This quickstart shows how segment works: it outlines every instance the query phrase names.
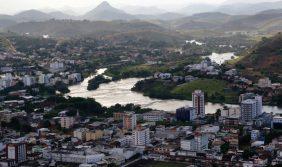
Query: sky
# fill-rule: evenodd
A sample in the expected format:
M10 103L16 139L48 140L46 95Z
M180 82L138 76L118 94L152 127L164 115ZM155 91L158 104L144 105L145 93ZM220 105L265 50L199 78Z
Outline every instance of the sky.
M32 9L41 9L49 10L53 9L60 10L66 9L76 10L76 12L81 13L87 10L95 8L95 7L104 0L0 0L1 7L0 8L0 13L7 14L14 14L20 11ZM204 3L216 5L223 3L227 1L230 3L235 2L246 2L246 0L106 0L115 7L121 8L125 6L155 6L159 8L168 10L172 10L183 7L190 4L200 3ZM247 0L247 2L272 1L276 1L274 0Z

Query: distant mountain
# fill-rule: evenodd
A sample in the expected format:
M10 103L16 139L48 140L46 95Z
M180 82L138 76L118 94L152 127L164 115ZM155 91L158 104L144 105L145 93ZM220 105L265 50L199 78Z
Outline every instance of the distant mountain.
M256 2L251 3L247 1L247 3L241 3L237 2L237 3L223 5L216 9L216 11L219 11L225 13L236 15L243 15L247 14L249 15L258 13L262 11L274 9L281 9L282 7L282 1L268 2L270 1L266 2L254 3Z
M89 20L109 20L107 21L114 20L131 20L136 18L132 15L128 14L125 12L121 10L115 8L111 6L108 2L104 1L94 9L84 15L83 18Z
M143 31L147 30L154 31L163 31L163 28L154 24L142 21L129 21L131 22L123 21L92 21L94 22L89 21L85 21L63 20L50 20L43 22L30 22L20 23L7 28L6 31L10 30L9 31L21 34L29 33L29 34L37 36L41 36L47 34L53 37L76 37L91 34L96 34L96 35L109 33L110 34L123 32L136 31Z
M210 13L205 13L195 14L191 16L180 19L174 22L175 28L178 29L183 29L181 30L190 29L214 29L236 17L227 14L216 12L208 12Z
M199 13L215 12L219 12L234 15L252 15L258 13L262 11L274 9L282 9L282 1L272 0L255 0L249 1L243 0L239 0L233 1L235 0L229 0L231 1L227 1L220 6L211 5L203 4L193 4L186 7L185 7L179 11L178 12L182 14L191 15Z
M152 7L136 6L126 6L122 8L124 11L130 14L135 15L159 15L165 13L167 13L167 11L163 9L161 9L157 7L151 6Z
M70 15L69 15L59 11L56 11L48 13L49 15L50 16L54 18L55 19L60 19L58 20L67 19L74 19L77 17Z
M13 16L13 19L20 22L24 22L37 21L44 21L52 18L51 16L43 12L36 10L26 10L28 11L24 11L17 14Z
M282 34L280 33L275 36L267 39L264 39L255 46L249 50L249 53L236 64L242 66L249 68L253 68L254 70L253 69L254 72L258 71L262 72L263 71L280 75L282 75L282 44L281 46L282 40Z
M268 12L270 11L266 12L263 12L255 15L247 16L244 17L239 19L233 19L233 20L226 23L221 26L220 27L221 30L233 31L237 31L239 30L244 31L242 30L249 31L257 30L264 31L270 31L268 32L275 31L281 31L282 29L282 13Z
M2 29L8 27L17 23L18 22L14 21L12 16L8 15L0 15L0 29Z
M157 20L166 21L178 19L185 17L186 16L176 13L166 12L168 13L164 13L156 15L134 15L136 19L137 18L141 20Z
M282 8L280 9L274 9L263 11L257 14L281 14L282 12Z
M197 14L174 21L172 21L172 25L174 25L176 29L183 30L206 30L229 31L260 31L270 33L282 31L282 12L279 10L272 10L270 11L266 11L253 15L230 15L222 13L216 12L205 13Z
M187 6L180 10L181 11L176 11L182 14L190 16L191 15L193 15L199 13L203 13L212 12L216 10L217 6L205 4L194 4Z

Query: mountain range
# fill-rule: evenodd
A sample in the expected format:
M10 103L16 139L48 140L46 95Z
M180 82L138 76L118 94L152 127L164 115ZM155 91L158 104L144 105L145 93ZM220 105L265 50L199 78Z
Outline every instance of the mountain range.
M282 31L282 1L274 2L268 2L253 4L256 8L256 11L271 8L270 10L264 10L255 14L243 14L237 15L220 12L215 12L217 7L212 7L200 5L194 5L194 9L198 6L203 8L199 11L212 10L209 12L196 14L189 16L177 13L168 12L149 15L150 14L129 14L122 10L112 7L109 3L105 1L92 10L80 16L72 16L59 11L51 11L47 13L37 10L30 10L21 12L15 15L0 15L0 30L7 31L7 30L19 33L31 33L36 35L43 34L68 36L69 35L73 36L101 31L115 31L114 28L109 28L105 25L121 28L121 24L129 26L129 29L140 30L138 26L141 22L147 31L149 27L164 29L182 30L186 31L193 30L226 31L251 31L274 32ZM228 3L220 7L221 11L227 9L230 5ZM186 7L184 11L195 12L193 11ZM247 6L251 4L245 4L240 6ZM281 9L277 9L280 5Z
M251 3L232 3L234 4L226 3L222 4L224 5L219 6L204 4L194 4L184 7L176 12L168 11L154 7L150 7L130 6L124 7L123 10L112 7L107 1L104 1L95 8L88 12L85 12L85 14L78 16L67 14L61 11L53 10L44 10L45 12L38 10L29 10L21 12L15 15L0 15L0 19L10 20L18 22L39 21L45 21L51 19L68 19L81 20L85 19L90 20L122 20L145 19L153 19L166 20L175 19L200 13L204 13L217 12L224 13L232 15L253 15L260 12L267 10L278 9L282 9L282 1L271 2Z

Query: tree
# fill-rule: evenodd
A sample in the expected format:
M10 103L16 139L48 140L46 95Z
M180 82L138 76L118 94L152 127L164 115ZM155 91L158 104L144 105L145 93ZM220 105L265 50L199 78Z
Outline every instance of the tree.
M248 160L250 157L254 155L254 152L249 149L245 149L242 155L244 160Z
M225 142L222 146L221 144L220 150L221 148L221 153L226 154L228 152L230 145L230 143L229 142Z

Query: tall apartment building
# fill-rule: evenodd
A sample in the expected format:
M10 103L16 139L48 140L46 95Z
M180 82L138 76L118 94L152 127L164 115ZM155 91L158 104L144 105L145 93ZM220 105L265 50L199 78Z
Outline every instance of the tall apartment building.
M259 95L255 96L256 106L256 115L258 116L262 114L263 107L262 96L257 96Z
M194 107L183 107L176 110L176 119L179 121L191 121L195 119L196 117L196 111Z
M135 128L137 129L133 131L132 136L132 142L134 146L145 146L149 144L150 144L150 132L149 128Z
M193 107L195 108L196 112L196 117L199 118L204 118L205 116L205 103L204 92L203 92L200 90L196 90L192 93Z
M262 96L261 96L255 95L257 96L253 96L251 99L247 99L243 101L242 100L241 107L241 116L243 121L248 122L252 121L254 118L262 114L262 107L263 109L262 102Z
M123 128L129 130L134 130L136 128L137 120L136 114L133 112L128 112L124 114L123 119Z
M27 153L26 144L24 143L9 143L11 144L7 144L6 149L6 153L7 159L11 159L16 161L17 163L21 163L26 161L27 159Z
M241 104L241 117L243 121L248 122L252 121L256 116L256 110L257 106L256 105L256 101L252 99L246 99L248 100L244 100Z

